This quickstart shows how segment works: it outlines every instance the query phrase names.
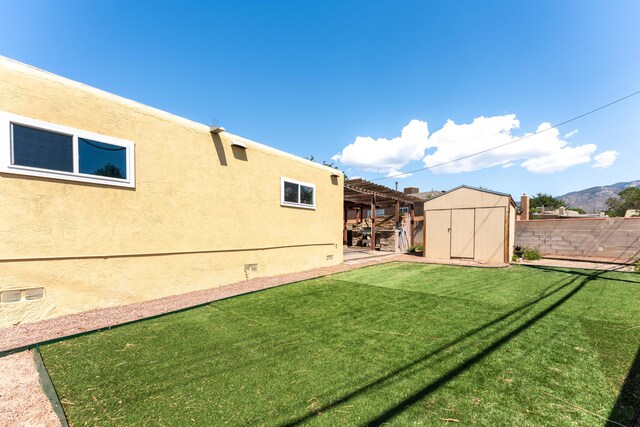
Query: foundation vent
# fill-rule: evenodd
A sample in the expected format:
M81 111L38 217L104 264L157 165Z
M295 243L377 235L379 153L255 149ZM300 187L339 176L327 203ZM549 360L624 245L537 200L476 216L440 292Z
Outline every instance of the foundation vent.
M0 303L11 303L25 301L32 301L42 299L44 296L44 290L43 286L38 288L32 288L16 290L12 290L4 291L0 292Z
M333 260L333 255L326 255L326 260L328 261Z

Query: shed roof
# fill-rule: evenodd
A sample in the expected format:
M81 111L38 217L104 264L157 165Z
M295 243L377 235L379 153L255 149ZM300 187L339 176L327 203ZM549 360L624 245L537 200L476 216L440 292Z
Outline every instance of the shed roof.
M516 207L515 202L512 197L511 194L494 191L492 190L465 185L461 185L446 192L431 198L424 203L427 203L441 197L449 194L457 190L462 189L468 189L483 192L500 196L508 197L512 206Z

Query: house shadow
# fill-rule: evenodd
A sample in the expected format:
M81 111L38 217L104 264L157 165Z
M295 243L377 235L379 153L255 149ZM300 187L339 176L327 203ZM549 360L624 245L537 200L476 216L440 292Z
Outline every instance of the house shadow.
M639 347L632 365L625 379L617 400L608 417L608 421L605 424L606 427L620 426L622 422L631 427L640 427L640 347Z

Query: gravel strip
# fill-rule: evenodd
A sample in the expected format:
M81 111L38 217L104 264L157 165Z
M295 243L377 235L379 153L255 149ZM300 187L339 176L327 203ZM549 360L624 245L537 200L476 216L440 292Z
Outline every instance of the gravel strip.
M46 427L60 427L61 425L42 389L34 361L32 349L0 358L0 426L31 427L39 426Z

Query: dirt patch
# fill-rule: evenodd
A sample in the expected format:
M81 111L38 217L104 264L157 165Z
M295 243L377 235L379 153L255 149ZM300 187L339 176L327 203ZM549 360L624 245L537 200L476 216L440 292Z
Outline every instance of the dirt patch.
M540 260L530 261L524 261L519 264L523 265L556 267L567 268L573 268L595 270L625 272L631 272L635 270L633 265L597 262L597 261L570 260L564 259L558 259L544 258Z

